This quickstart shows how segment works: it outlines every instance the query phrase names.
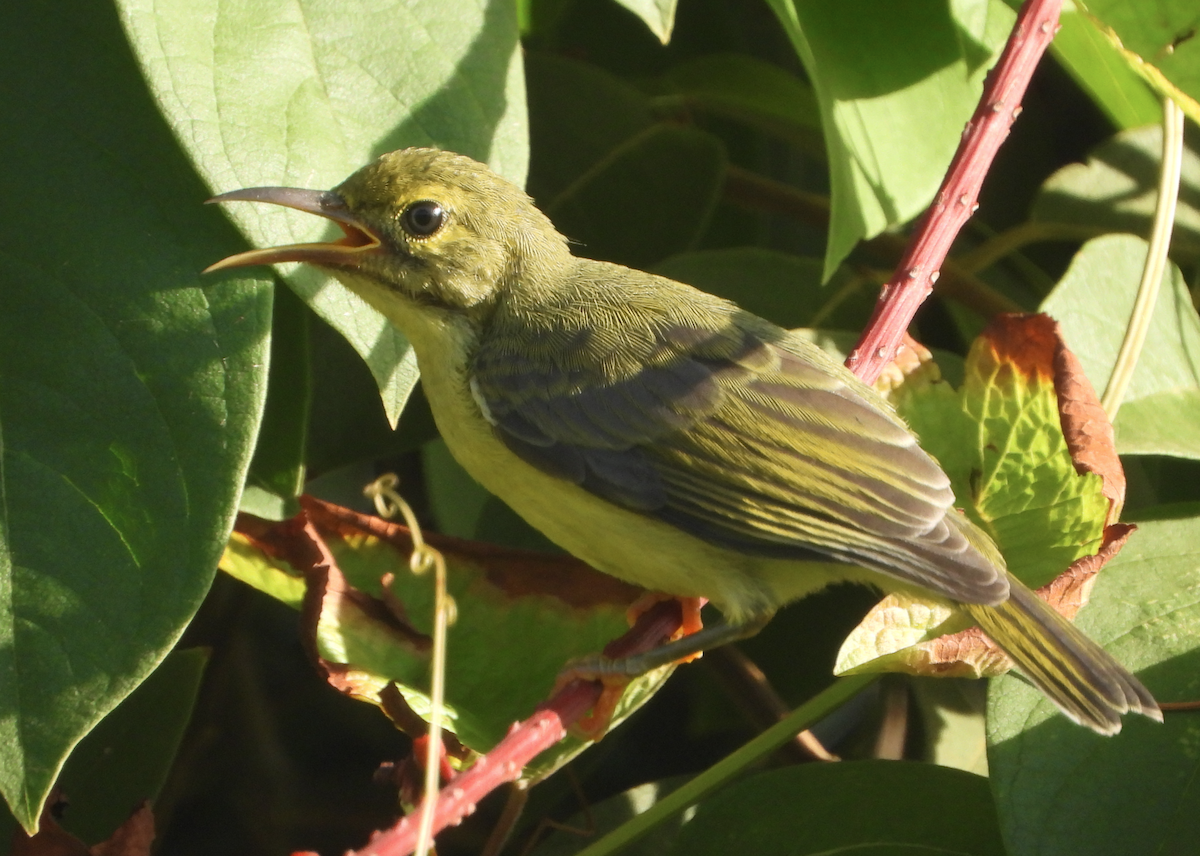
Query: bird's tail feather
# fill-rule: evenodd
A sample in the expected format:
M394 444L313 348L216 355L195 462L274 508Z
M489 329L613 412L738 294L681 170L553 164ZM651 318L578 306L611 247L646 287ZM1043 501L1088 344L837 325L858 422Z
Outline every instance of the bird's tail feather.
M1153 697L1141 683L1101 647L1021 583L1010 577L1011 591L1008 600L996 606L965 604L965 608L985 632L1007 653L1024 675L1074 721L1107 736L1120 732L1122 713L1136 712L1162 722L1162 713Z

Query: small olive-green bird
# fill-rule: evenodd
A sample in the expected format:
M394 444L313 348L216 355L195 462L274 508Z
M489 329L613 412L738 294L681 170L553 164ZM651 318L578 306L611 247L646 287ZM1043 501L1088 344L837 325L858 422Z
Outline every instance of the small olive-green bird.
M572 255L566 240L525 193L472 159L432 149L408 149L384 155L329 192L271 187L232 191L213 200L279 204L328 218L345 232L340 240L249 251L223 260L208 269L303 261L330 273L389 319L412 342L435 421L452 454L473 477L561 547L602 571L654 591L708 598L727 620L664 649L667 658L753 633L782 605L843 580L944 599L964 609L1068 717L1105 735L1120 731L1120 714L1132 711L1162 720L1156 701L1136 678L1012 576L990 538L955 509L948 478L884 400L818 347L721 299L670 279Z

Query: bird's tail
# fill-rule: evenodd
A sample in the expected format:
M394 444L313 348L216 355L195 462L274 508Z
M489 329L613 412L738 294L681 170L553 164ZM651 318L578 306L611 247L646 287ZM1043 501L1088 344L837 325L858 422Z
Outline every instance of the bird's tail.
M1121 714L1128 712L1140 713L1162 722L1161 710L1150 692L1108 653L1028 588L1010 576L1011 587L1009 599L996 606L964 604L965 608L987 635L1005 651L1029 680L1060 708L1067 717L1102 734L1111 735L1121 731Z

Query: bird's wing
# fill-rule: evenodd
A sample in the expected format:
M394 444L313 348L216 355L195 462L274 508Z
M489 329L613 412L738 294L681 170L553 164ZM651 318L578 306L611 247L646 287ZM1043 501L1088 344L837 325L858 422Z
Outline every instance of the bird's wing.
M636 326L636 366L624 361L631 342L597 343L590 332L557 333L518 353L481 348L472 365L472 391L505 444L529 463L629 509L653 516L707 541L766 556L842 561L876 570L962 602L995 603L1007 596L1006 574L997 553L959 520L948 478L886 404L817 347L747 316L750 322L731 320L716 332L680 323Z

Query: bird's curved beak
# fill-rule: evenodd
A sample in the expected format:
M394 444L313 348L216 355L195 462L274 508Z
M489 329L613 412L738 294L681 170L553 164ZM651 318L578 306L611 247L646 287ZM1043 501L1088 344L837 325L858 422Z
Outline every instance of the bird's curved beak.
M208 199L208 203L236 201L262 202L279 205L318 215L337 223L344 233L344 237L332 242L307 243L252 250L230 256L207 267L205 273L231 268L287 262L305 262L336 266L352 266L363 254L380 252L382 242L369 228L353 217L343 199L331 191L320 191L282 187L259 187L231 191Z

